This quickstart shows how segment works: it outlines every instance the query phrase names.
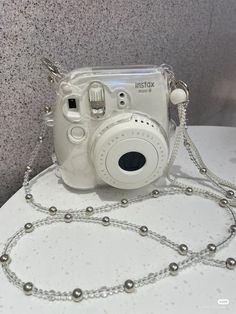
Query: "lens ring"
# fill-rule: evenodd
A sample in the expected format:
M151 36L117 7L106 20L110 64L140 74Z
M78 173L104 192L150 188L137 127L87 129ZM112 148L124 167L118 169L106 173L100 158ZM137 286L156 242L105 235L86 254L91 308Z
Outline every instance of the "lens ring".
M162 127L146 116L139 114L123 113L106 120L99 127L95 132L91 140L90 156L95 168L97 178L112 186L123 189L134 189L142 187L152 182L162 175L168 160L169 149L167 136ZM119 161L122 156L129 152L137 152L143 154L146 160L145 164L140 169L133 171L127 171L122 169L119 165ZM140 123L141 120L146 123Z

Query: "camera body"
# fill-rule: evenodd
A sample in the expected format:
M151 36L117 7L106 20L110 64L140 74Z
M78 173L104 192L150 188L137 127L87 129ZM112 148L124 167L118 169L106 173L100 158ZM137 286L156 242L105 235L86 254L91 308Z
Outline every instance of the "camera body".
M68 73L59 81L57 93L57 101L54 114L54 141L55 151L62 179L68 186L78 189L89 189L100 185L107 184L122 189L136 189L148 184L162 176L164 170L167 164L170 150L170 122L168 110L170 90L168 76L163 67L147 66L129 66L117 68L106 67L82 68Z

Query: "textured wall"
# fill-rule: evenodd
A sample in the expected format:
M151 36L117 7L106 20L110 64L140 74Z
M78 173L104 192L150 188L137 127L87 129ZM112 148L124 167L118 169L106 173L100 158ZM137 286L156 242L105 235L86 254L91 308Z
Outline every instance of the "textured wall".
M189 115L189 123L194 124L227 125L236 125L236 4L235 0L207 0L203 1L193 0L148 0L124 1L118 0L88 1L70 0L61 1L49 0L32 1L2 0L0 4L0 35L1 41L0 64L0 96L1 100L0 127L0 172L1 176L0 187L0 204L7 200L21 185L23 170L39 129L38 116L43 104L52 102L54 95L48 84L46 74L40 63L40 57L46 56L61 63L67 69L88 65L105 65L137 63L167 63L173 65L178 77L188 82L191 88L191 103ZM46 144L48 150L40 155L37 171L49 164L49 148L52 140L50 135Z

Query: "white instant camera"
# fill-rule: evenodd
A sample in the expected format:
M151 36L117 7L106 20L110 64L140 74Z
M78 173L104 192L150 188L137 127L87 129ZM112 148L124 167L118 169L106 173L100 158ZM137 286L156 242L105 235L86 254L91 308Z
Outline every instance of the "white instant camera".
M54 116L54 139L55 151L62 179L68 186L78 189L89 189L103 184L107 184L122 189L134 189L147 185L163 175L170 153L171 123L169 116L170 81L164 67L148 66L128 66L119 68L82 68L66 74L58 82L57 101Z

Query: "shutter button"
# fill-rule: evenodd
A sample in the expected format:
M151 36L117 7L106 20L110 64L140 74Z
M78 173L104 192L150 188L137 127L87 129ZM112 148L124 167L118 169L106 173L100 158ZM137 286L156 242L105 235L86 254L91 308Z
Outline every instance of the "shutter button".
M78 143L82 141L85 137L85 131L82 127L76 126L69 128L68 131L68 136L71 142L76 143Z

